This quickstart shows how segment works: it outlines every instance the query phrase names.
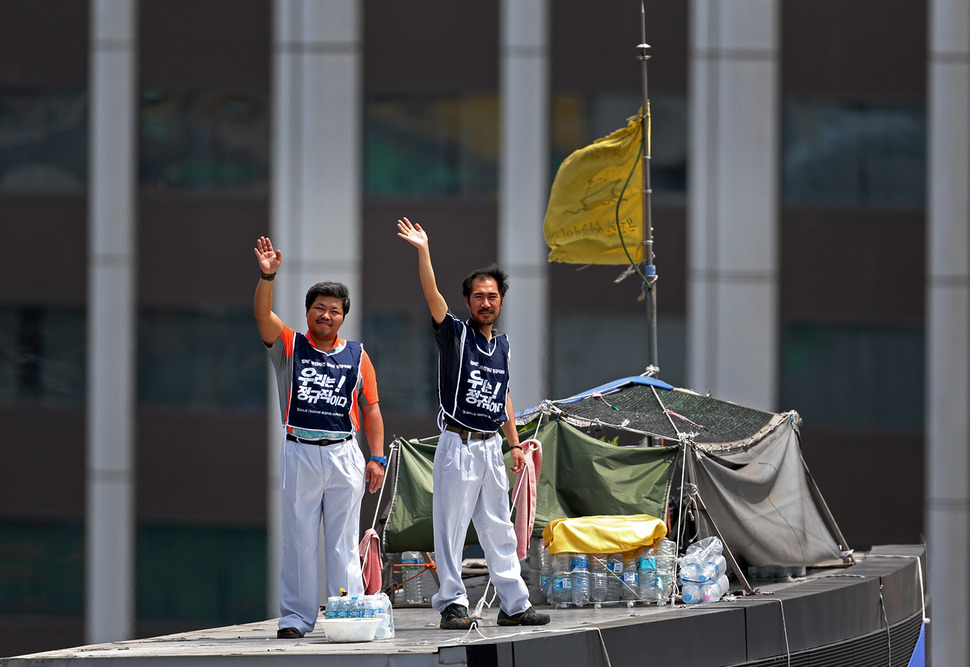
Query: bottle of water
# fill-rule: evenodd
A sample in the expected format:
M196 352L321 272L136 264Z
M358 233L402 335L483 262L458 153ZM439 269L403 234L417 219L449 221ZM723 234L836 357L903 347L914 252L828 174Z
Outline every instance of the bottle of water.
M704 590L705 585L700 583L688 580L683 580L682 585L681 593L684 604L696 604L704 601Z
M572 602L580 606L587 604L590 600L590 589L588 559L586 554L576 553L572 555L571 569L572 583Z
M670 540L664 538L657 547L656 564L657 577L660 590L660 599L658 604L664 604L676 591L676 584L675 579L676 575L677 559L676 544Z
M607 578L607 600L612 601L619 601L621 598L621 591L623 568L623 564L622 555L615 553L607 554L607 565L608 569Z
M710 601L718 601L729 590L729 583L726 575L722 575L715 581L704 584L702 588L702 595L705 602Z
M416 576L420 573L423 566L423 559L419 551L407 551L402 553L402 577L405 600L406 604L421 604L424 602L421 587L421 576Z
M608 570L608 560L606 554L595 554L590 556L589 564L590 568L590 601L595 602L602 602L607 600L608 594L608 581L610 576Z
M328 596L325 612L325 618L329 619L338 618L338 608L340 605L340 598L337 596Z
M565 553L560 553L554 555L553 564L553 570L548 598L549 597L550 602L557 604L572 602L571 554Z
M660 599L661 590L657 573L657 550L653 547L641 547L637 555L637 575L639 595L645 603L658 604Z
M538 552L539 568L539 593L537 602L541 604L549 600L549 591L553 574L553 556L549 552L545 545L544 540L540 539Z
M635 551L623 552L620 598L622 600L635 600L639 599L638 581L637 579Z

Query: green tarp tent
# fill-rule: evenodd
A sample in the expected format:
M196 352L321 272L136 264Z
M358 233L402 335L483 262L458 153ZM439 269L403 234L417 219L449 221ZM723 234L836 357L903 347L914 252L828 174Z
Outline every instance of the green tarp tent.
M519 428L522 439L535 438L542 443L542 467L537 485L536 514L533 535L539 537L547 523L555 519L581 516L647 514L666 520L666 504L678 447L635 448L619 447L589 436L563 421L541 417ZM384 531L384 549L390 553L408 550L433 551L432 516L432 466L437 437L420 440L395 440L398 456L390 512ZM467 544L478 544L474 529L470 528ZM517 475L510 473L510 491ZM510 456L506 453L507 465L511 465Z

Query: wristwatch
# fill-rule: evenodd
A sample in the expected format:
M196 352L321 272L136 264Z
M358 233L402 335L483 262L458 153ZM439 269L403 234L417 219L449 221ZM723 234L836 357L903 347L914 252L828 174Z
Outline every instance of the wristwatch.
M379 462L382 466L386 468L387 462L387 456L371 456L368 461L374 461Z

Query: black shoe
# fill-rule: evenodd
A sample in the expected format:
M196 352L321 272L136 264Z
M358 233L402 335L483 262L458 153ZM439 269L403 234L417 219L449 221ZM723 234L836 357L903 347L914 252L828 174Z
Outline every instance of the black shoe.
M550 623L550 617L549 615L536 612L531 606L526 611L513 615L509 615L500 609L497 618L497 624L501 626L511 626L522 625L526 626L543 625Z
M473 621L468 615L466 607L455 603L451 603L441 612L440 629L454 629L458 630L471 628Z
M287 627L278 629L277 638L282 639L298 639L304 637L303 633L296 628L290 627Z

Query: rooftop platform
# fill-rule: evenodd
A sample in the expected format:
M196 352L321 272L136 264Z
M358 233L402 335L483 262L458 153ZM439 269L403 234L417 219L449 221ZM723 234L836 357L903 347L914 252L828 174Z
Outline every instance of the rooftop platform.
M907 665L922 631L925 608L925 547L914 545L888 545L857 554L854 566L810 569L805 578L777 583L752 582L759 594L730 596L716 603L662 607L620 604L546 609L553 622L539 628L500 627L494 622L498 607L486 608L478 628L467 632L439 630L437 613L429 608L394 608L395 638L356 644L329 643L321 629L295 641L276 639L277 619L173 635L80 647L0 659L3 667L107 664L129 667L140 665L317 665L366 667L460 665L642 665L646 664L709 667L720 665L850 665L854 667Z

